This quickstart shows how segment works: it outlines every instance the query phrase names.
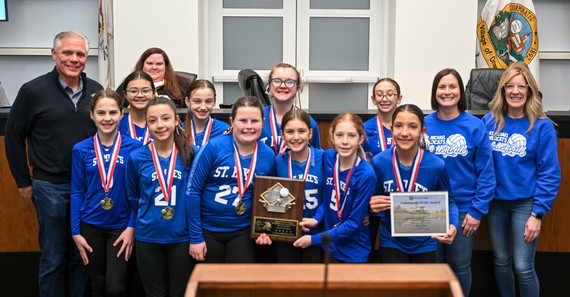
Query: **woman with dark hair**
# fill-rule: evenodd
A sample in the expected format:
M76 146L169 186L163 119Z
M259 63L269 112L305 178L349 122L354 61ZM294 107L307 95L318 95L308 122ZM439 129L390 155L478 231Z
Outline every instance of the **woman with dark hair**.
M143 71L151 76L156 91L159 96L165 96L174 101L176 107L183 107L184 102L183 98L187 95L190 80L180 75L176 74L168 56L161 48L153 47L146 50L141 56L135 66L135 71ZM118 93L123 93L124 84L123 84L116 89Z
M502 296L515 296L515 280L512 268L518 277L520 296L540 296L539 283L534 264L534 260L543 217L552 207L560 186L561 174L558 160L557 137L553 122L545 115L538 94L538 86L527 65L523 61L510 64L503 74L499 82L499 87L489 105L491 112L485 115L483 119L491 144L496 177L496 187L494 199L490 203L487 219L489 236L493 250L496 280Z
M431 106L436 111L425 118L426 132L430 140L430 150L443 159L450 174L450 179L454 199L458 208L460 224L456 238L451 245L438 244L437 257L438 262L448 262L459 279L464 295L468 297L472 280L470 267L473 246L476 233L483 215L486 215L489 209L489 202L493 199L495 178L491 150L486 130L482 122L476 117L465 112L466 102L463 83L459 74L456 70L448 68L437 73L432 83Z

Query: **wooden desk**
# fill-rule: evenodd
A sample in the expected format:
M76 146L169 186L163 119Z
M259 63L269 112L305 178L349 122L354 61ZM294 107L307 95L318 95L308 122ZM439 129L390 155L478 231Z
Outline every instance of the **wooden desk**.
M201 296L257 296L286 297L322 296L324 273L324 264L198 264L193 271L186 290L186 297ZM463 296L459 283L457 279L447 264L330 264L328 274L329 278L327 296L396 296L400 297L417 296Z

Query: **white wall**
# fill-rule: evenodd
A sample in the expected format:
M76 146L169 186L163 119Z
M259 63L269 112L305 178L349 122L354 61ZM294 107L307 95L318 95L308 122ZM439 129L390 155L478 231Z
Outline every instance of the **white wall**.
M477 18L477 0L432 0L428 1L406 0L396 0L394 67L394 77L401 86L403 96L402 103L414 103L423 109L430 109L431 87L435 74L445 68L454 68L460 73L465 85L468 81L470 71L475 65L475 34Z
M199 20L198 0L170 0L166 1L144 0L114 0L114 8L115 48L115 86L119 85L122 81L133 69L140 56L148 47L160 47L167 53L175 70L199 73L199 61L198 54L200 45L198 39L200 25Z

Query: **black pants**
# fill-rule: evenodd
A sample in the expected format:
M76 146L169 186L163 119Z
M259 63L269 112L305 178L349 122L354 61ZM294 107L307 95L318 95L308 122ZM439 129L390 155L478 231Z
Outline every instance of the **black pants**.
M436 251L416 254L408 254L404 252L394 248L386 247L381 247L381 259L382 263L436 263Z
M323 263L323 249L319 246L310 246L304 249L295 247L293 245L291 242L275 242L276 253L276 257L277 263Z
M151 297L166 296L184 296L187 283L195 263L191 258L189 254L189 242L166 244L149 243L138 241L136 242L137 262L139 271L144 288L147 296Z
M203 230L203 235L206 243L207 251L205 261L207 263L254 263L254 244L253 240L249 238L250 227L236 231L230 232L214 232Z
M101 229L87 223L81 222L81 234L94 251L91 253L87 252L89 263L87 267L92 285L92 297L107 296L125 296L126 292L125 287L125 282L128 264L125 260L124 251L117 259L117 255L123 243L113 246L113 244L126 228L115 229L109 230Z

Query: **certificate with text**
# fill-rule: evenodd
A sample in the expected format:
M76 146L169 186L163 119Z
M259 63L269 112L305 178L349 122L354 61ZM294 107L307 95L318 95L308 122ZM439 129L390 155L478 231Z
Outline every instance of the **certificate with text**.
M391 233L393 237L412 236L441 236L448 232L449 228L449 216L448 191L435 191L433 192L390 192L391 202L390 214L391 216Z

